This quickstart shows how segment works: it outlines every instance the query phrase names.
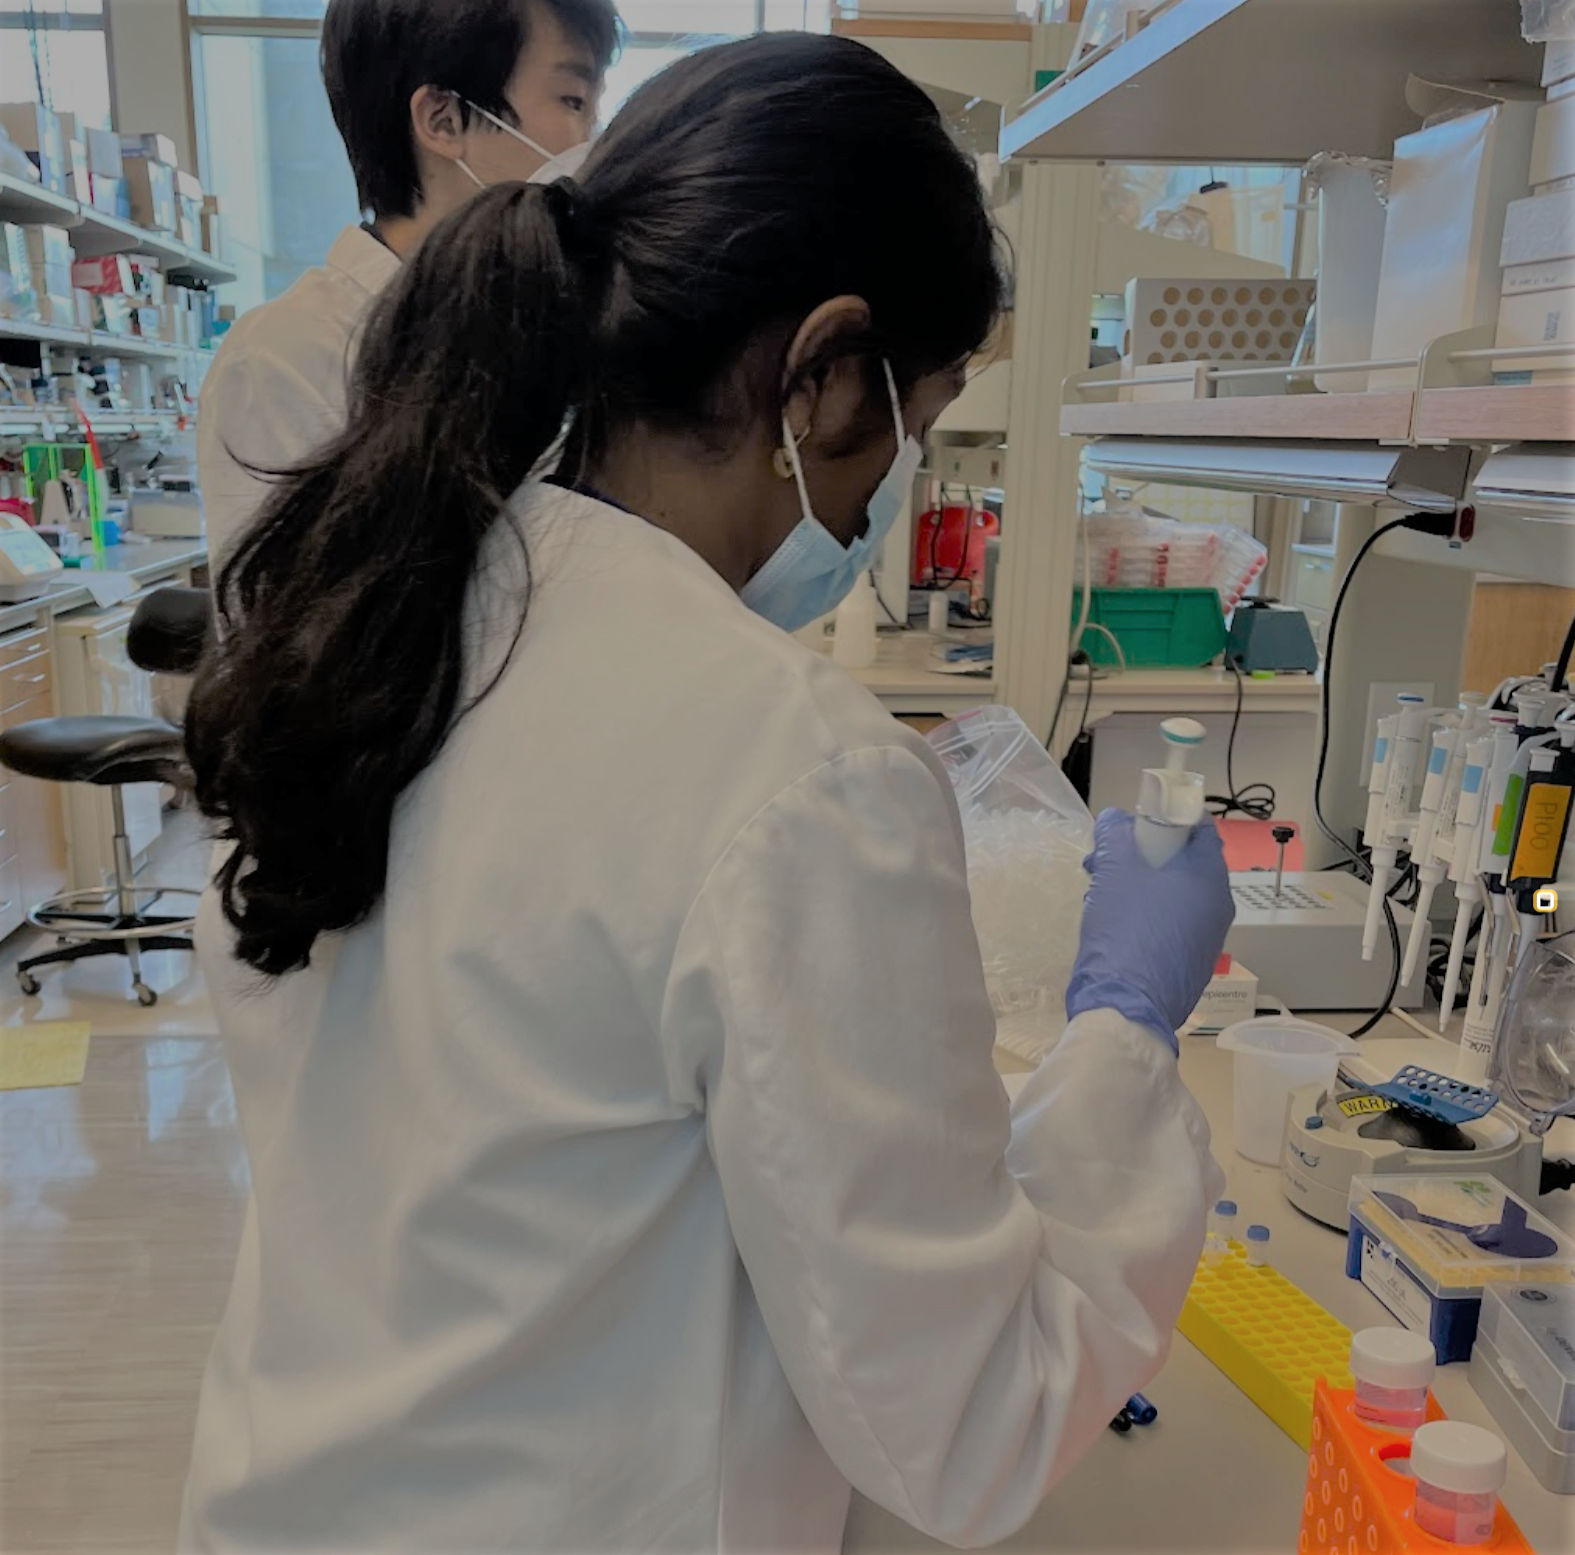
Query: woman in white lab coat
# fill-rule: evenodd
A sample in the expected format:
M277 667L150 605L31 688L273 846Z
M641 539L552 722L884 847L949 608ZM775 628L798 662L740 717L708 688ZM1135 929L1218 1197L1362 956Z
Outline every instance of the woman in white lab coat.
M488 190L422 247L368 326L343 437L282 484L223 576L225 639L197 685L189 734L202 804L230 844L199 928L252 1166L252 1195L233 1289L204 1385L181 1538L187 1551L837 1550L852 1485L943 1540L978 1545L1013 1532L1165 1356L1215 1188L1204 1120L1178 1078L1174 1030L1207 980L1231 912L1217 840L1202 833L1162 872L1141 862L1128 816L1102 817L1066 1036L1010 1110L998 1077L953 794L927 747L790 630L835 604L885 533L925 435L995 321L1004 286L980 185L924 93L862 46L837 38L773 34L697 53L638 92L573 183Z

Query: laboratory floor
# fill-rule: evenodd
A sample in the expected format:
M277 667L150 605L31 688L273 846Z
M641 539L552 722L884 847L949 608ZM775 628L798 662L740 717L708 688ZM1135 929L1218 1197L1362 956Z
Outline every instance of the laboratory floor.
M0 1025L62 1018L91 1021L93 1033L84 1083L77 1087L0 1093L0 1549L10 1555L168 1552L172 1548L201 1372L233 1268L247 1179L229 1082L205 993L189 955L149 956L148 979L161 993L160 1005L145 1011L127 996L125 965L117 958L45 975L40 999L23 999L9 969L33 944L21 933L0 947ZM178 814L158 845L152 869L165 884L200 883L207 851L193 817Z

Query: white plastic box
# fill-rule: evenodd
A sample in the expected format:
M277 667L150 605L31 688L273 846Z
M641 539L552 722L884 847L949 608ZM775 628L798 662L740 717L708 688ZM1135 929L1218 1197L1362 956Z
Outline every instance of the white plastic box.
M1208 362L1273 363L1291 360L1313 298L1314 282L1259 277L1215 280L1136 278L1126 288L1126 329L1122 351L1136 370L1165 363Z
M1485 1289L1535 1283L1575 1286L1575 1244L1511 1190L1492 1177L1467 1177L1468 1165L1457 1178L1440 1174L1353 1177L1350 1189L1346 1275L1364 1284L1407 1327L1431 1338L1440 1364L1469 1359L1477 1334Z
M1498 102L1429 126L1397 141L1372 342L1374 359L1415 359L1428 344L1442 335L1493 323L1501 294L1500 255L1508 205L1530 194L1528 171L1537 105L1517 100ZM1369 378L1373 389L1409 388L1416 382L1414 367L1377 370ZM1439 94L1435 106L1484 100L1470 93Z
M1575 286L1575 190L1542 194L1514 202L1508 208L1500 259L1502 266L1502 289L1504 296Z
M1575 372L1575 287L1507 295L1501 300L1494 343L1499 347L1563 346L1570 348L1567 356L1545 357L1501 357L1493 362L1495 376L1526 373Z
M1575 98L1567 96L1544 104L1538 108L1530 162L1530 183L1535 188L1575 177Z
M1511 1444L1517 1449L1542 1485L1557 1494L1575 1494L1575 1285L1517 1285L1485 1289L1477 1338L1469 1370L1473 1388Z

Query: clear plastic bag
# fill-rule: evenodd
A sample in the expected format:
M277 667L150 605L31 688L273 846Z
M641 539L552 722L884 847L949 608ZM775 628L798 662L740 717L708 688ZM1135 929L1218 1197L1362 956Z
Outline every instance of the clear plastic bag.
M928 738L951 777L963 824L973 918L1001 1044L1026 1061L1037 1062L1054 1046L1065 1026L1065 995L1076 959L1087 880L1082 864L1093 844L1093 818L1063 773L1014 710L991 706L970 711L933 731Z
M1575 0L1521 0L1522 35L1528 43L1575 40Z

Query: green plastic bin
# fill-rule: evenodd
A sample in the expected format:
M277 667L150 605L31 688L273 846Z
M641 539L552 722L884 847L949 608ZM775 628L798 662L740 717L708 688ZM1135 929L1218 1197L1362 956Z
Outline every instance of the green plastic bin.
M1119 641L1128 666L1193 668L1209 664L1225 650L1227 635L1219 595L1213 588L1160 589L1094 587L1089 622L1104 625ZM1106 636L1090 630L1083 633L1081 646L1094 664L1114 666L1120 661ZM1082 589L1073 589L1073 620L1074 626L1082 610Z

